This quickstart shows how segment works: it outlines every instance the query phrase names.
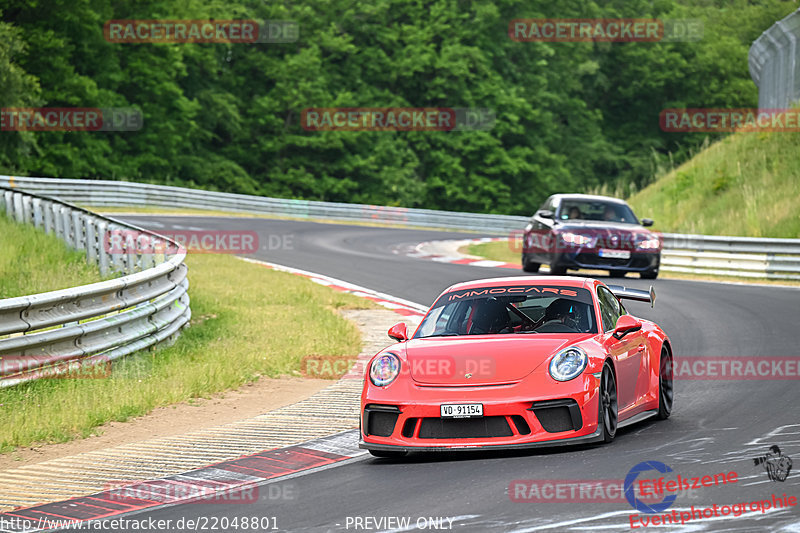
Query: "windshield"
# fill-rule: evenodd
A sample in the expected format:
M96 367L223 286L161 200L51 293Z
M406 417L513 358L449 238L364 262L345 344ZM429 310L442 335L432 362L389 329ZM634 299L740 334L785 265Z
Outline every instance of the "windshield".
M628 205L623 203L564 199L560 205L557 217L560 220L578 220L601 221L634 224L640 224Z
M435 303L415 334L415 338L497 334L549 333L597 333L596 322L593 310L591 293L587 289L529 285L526 286L482 287L444 293Z

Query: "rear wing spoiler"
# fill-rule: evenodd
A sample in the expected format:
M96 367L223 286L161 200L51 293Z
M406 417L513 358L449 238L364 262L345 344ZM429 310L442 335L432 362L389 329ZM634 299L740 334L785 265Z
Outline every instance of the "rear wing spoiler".
M618 299L628 299L637 301L648 302L651 304L651 308L653 307L656 298L656 294L652 285L650 287L649 291L638 289L628 288L623 286L613 285L606 285Z

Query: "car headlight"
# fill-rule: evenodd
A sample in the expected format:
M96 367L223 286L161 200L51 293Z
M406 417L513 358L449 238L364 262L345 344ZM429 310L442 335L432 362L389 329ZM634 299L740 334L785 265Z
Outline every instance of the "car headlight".
M573 379L580 375L586 367L588 362L588 358L585 352L581 348L575 347L569 347L557 353L553 358L549 366L550 375L557 381L568 381Z
M400 367L400 361L398 357L391 353L386 353L374 359L371 365L369 374L371 382L377 386L385 386L391 383L399 375Z
M577 245L582 245L589 244L592 239L588 236L569 232L565 232L560 234L562 241L568 244Z
M658 249L660 246L660 240L656 237L652 237L642 241L638 245L638 249Z

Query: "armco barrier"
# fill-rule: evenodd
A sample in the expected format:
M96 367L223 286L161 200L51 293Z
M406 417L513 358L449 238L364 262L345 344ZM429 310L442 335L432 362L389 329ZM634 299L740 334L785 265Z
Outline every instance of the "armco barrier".
M797 44L800 37L800 8L776 23L764 32L751 46L749 53L749 70L752 78L759 89L759 109L778 109L785 108L800 100L800 51Z
M507 235L518 232L527 224L529 217L454 212L420 209L271 198L120 181L39 178L0 176L0 185L56 197L94 207L113 206L125 207L146 206L256 213L290 217L400 224L410 226L458 229L488 234ZM664 246L661 270L668 271L769 279L800 279L800 239L778 239L672 234L663 234Z
M85 251L87 260L98 265L103 275L119 272L122 277L78 287L0 300L0 388L47 377L87 373L87 369L102 365L134 352L174 338L190 318L187 272L184 262L185 251L172 241L137 227L95 214L62 201L3 187L8 181L0 180L0 211L18 223L31 224L59 237L74 249ZM149 234L154 242L169 243L177 253L171 255L138 253L110 254L105 239L111 230L134 230Z

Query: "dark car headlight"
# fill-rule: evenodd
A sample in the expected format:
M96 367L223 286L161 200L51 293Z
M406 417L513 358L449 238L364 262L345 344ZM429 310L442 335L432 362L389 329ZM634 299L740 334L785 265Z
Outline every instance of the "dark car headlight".
M581 348L575 347L569 347L557 353L550 362L549 371L552 378L558 381L568 381L573 379L580 375L586 367L588 362L587 354Z
M382 387L387 385L394 381L399 374L400 370L400 361L398 357L391 353L386 353L375 358L371 363L369 373L370 380L374 385Z
M660 248L661 244L660 240L657 236L652 236L638 243L637 248L645 250L655 250Z

